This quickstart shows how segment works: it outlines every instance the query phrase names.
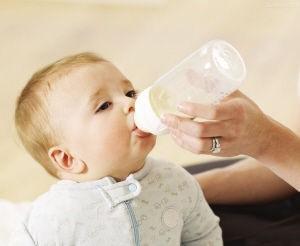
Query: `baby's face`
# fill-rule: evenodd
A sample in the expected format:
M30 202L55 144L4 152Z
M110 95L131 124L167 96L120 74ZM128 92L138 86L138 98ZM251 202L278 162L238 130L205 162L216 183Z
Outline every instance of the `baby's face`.
M81 160L86 164L85 179L90 180L98 179L108 175L118 179L124 179L131 173L136 171L141 168L146 157L153 147L155 143L155 136L150 134L144 135L135 130L135 126L133 118L134 113L135 91L132 85L115 66L108 62L105 62L97 64L85 65L75 69L66 76L61 78L57 83L57 90L50 99L50 108L52 120L58 125L63 134L62 144L72 156Z

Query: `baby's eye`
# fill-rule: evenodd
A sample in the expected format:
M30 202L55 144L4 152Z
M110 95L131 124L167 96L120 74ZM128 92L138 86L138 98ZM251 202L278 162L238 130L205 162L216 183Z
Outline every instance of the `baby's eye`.
M107 109L112 103L110 102L106 102L102 104L96 111L97 114L99 111L103 111Z
M136 90L132 90L126 93L126 95L127 97L136 98L137 94L137 91Z

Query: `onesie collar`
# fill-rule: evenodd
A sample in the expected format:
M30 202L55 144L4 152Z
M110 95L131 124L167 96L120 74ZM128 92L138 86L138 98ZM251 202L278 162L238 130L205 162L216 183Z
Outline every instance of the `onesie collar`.
M75 191L82 190L91 190L95 189L99 191L110 207L114 207L120 203L130 200L136 197L140 194L142 188L139 181L143 179L151 170L152 166L152 159L148 157L145 161L145 165L138 171L134 173L129 175L124 181L116 182L115 178L109 177L105 177L98 180L92 181L82 182L78 182L70 180L62 180L53 185L50 191L53 190L71 190Z

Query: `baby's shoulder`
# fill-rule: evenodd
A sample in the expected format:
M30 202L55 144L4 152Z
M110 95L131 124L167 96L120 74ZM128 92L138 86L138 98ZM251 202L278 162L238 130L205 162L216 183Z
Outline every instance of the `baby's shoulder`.
M183 216L185 219L189 215L192 210L199 199L203 200L203 194L199 185L194 177L182 167L168 161L160 160L151 158L151 170L143 182L145 191L148 199L152 198L159 201L158 203L161 204L161 201L168 203L169 206L171 203L174 208L178 208L180 211L184 211Z
M57 184L55 184L45 193L41 195L33 202L30 213L30 218L39 218L58 219L66 217L72 217L81 216L82 213L87 213L91 210L88 208L95 206L96 203L98 207L101 206L103 202L100 195L96 194L95 190L90 190L62 188Z
M38 217L53 216L57 217L60 213L64 214L66 212L68 205L72 204L72 208L76 207L76 202L73 203L69 193L70 192L64 191L59 191L50 189L50 190L44 193L38 197L33 201L30 213L30 217Z
M177 182L183 181L190 182L194 183L194 177L181 166L179 165L165 160L153 158L149 158L149 161L151 161L151 166L152 166L150 174L153 176L159 176L163 179L170 181Z
M170 187L174 192L179 190L182 196L187 195L197 196L199 192L200 187L195 178L181 166L177 164L172 163L168 161L150 158L152 168L150 172L147 176L147 184L151 184L154 187L161 187L162 185Z
M103 201L98 199L98 197L102 198L96 192L96 190L72 188L68 187L66 188L58 187L54 185L50 190L37 198L32 204L32 206L24 222L26 229L33 239L37 242L40 240L44 242L53 242L53 234L58 238L72 238L75 234L75 225L79 225L85 227L90 224L93 225L97 224L98 213L96 217L94 212L103 211Z

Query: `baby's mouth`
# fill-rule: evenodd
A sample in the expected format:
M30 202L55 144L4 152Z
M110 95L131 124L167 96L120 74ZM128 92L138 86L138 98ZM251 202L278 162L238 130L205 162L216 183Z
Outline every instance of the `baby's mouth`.
M134 124L134 126L132 132L139 137L143 138L145 137L147 137L153 134L149 133L148 133L141 130Z

